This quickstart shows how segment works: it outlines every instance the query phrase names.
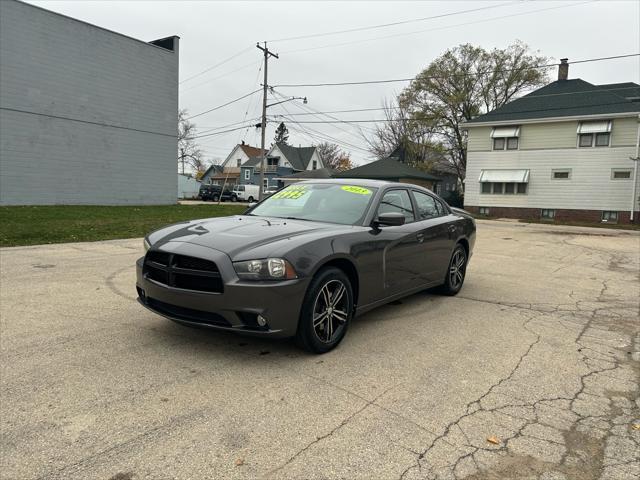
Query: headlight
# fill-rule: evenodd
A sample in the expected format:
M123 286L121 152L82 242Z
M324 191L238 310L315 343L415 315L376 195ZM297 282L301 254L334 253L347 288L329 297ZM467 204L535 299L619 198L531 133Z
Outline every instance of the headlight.
M232 263L239 278L246 280L285 280L297 278L296 272L291 264L284 259L278 258L271 258L267 259L253 260Z
M145 252L149 250L150 246L151 246L147 238L144 238L143 243L143 245Z

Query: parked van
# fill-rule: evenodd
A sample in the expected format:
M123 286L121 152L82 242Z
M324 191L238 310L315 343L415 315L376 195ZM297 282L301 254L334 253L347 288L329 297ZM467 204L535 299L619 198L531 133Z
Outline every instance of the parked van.
M259 185L239 185L234 188L233 192L236 196L239 201L252 202L259 199Z

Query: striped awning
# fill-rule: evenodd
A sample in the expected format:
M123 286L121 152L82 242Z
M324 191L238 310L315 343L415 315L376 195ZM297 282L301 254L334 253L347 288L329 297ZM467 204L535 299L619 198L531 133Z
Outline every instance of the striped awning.
M491 138L502 138L519 137L520 126L510 126L508 127L494 127L491 134Z
M580 122L577 131L578 134L601 133L611 132L612 121L590 121L588 122Z
M484 182L505 183L528 183L529 177L529 170L501 170L482 170L479 178L479 182L484 183Z

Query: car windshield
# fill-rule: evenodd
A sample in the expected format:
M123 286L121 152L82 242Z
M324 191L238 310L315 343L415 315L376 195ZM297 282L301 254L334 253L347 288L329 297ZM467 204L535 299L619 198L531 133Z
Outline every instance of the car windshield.
M300 219L350 225L361 223L377 188L340 184L319 183L317 184L296 184L288 186L269 197L249 212L253 215Z

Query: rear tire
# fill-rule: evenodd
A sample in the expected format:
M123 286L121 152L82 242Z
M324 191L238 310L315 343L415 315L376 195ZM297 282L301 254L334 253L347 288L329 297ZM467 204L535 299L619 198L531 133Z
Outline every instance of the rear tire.
M306 292L301 311L296 336L296 343L302 348L310 352L319 354L328 352L337 346L343 339L348 329L353 313L353 296L352 287L348 278L342 270L333 267L329 267L320 270L312 280Z
M214 195L212 198L213 203L214 202L217 202L219 199L218 195Z
M441 293L445 295L454 296L460 291L463 285L466 274L466 269L468 260L466 250L461 244L457 244L452 254L447 271L444 284L440 288Z
M254 202L254 198L251 196L249 196L248 201L247 199L248 203L252 203Z

